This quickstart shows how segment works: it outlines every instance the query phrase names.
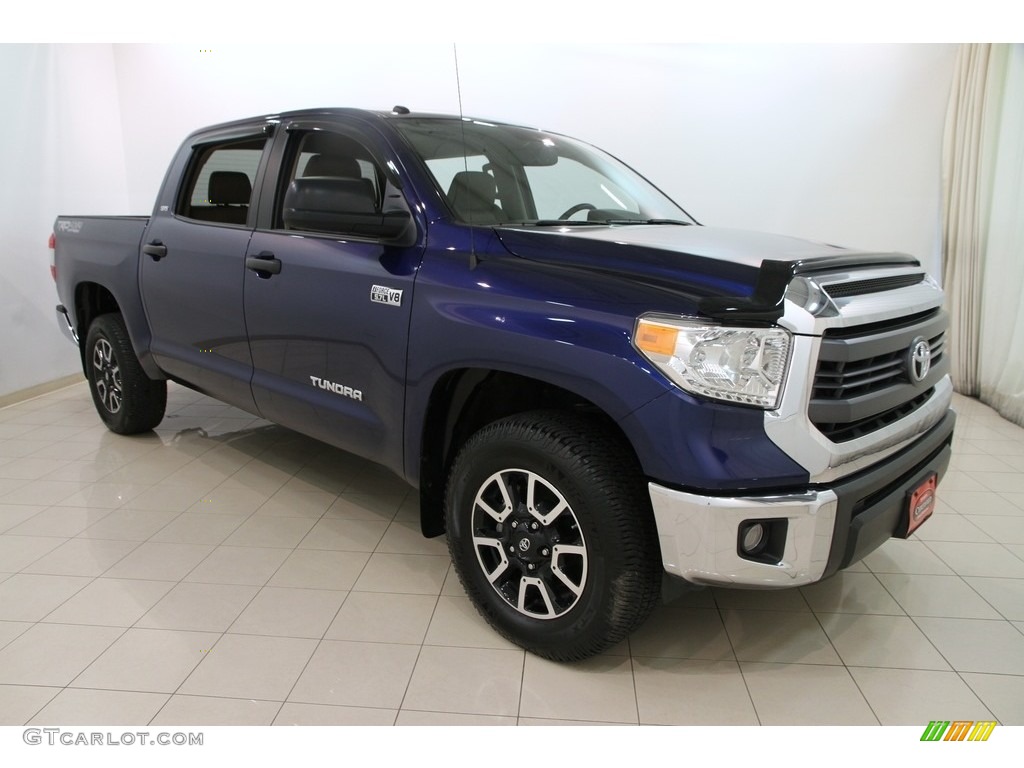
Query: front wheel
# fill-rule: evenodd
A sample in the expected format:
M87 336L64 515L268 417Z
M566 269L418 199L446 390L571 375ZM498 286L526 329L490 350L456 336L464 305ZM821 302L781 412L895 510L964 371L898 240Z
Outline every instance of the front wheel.
M557 660L581 659L598 653L621 641L648 616L660 593L661 563L651 508L640 469L629 447L601 422L564 412L537 412L510 417L483 428L466 443L453 464L446 495L446 518L449 548L461 582L483 617L504 637L541 656Z
M89 327L85 345L85 361L86 374L97 413L110 430L119 434L136 434L150 430L159 424L165 414L167 389L165 381L150 379L143 370L133 349L122 315L113 313L98 316Z

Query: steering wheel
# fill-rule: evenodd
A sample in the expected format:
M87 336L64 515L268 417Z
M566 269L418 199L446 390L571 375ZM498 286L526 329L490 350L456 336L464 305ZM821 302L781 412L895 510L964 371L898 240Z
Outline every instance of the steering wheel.
M560 220L567 219L576 213L585 210L595 210L597 206L584 202L572 206L564 212L558 217Z

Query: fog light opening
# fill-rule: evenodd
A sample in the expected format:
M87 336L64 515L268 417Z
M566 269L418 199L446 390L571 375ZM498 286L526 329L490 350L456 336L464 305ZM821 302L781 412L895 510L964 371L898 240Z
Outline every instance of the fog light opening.
M742 552L749 556L755 556L763 552L768 540L768 534L767 529L764 523L757 522L746 524L740 533L740 543Z
M776 519L746 520L739 524L737 532L737 553L741 558L769 565L778 565L782 562L785 549L788 530L788 519Z

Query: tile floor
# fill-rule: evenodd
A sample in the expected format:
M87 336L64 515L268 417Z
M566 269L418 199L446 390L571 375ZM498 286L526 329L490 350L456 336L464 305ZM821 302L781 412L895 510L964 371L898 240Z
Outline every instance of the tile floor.
M403 483L377 467L173 385L167 417L154 434L119 438L100 426L84 383L0 410L0 724L126 725L303 724L925 724L936 717L1024 724L1024 432L975 401L956 398L960 418L953 465L941 489L939 510L912 541L891 541L858 565L821 585L781 592L698 591L658 609L647 625L610 653L575 666L548 663L504 642L477 617L452 573L444 542L419 537L416 496Z

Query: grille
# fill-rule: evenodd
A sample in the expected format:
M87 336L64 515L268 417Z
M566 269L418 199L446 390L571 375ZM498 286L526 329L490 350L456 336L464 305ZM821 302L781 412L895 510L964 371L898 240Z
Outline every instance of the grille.
M937 310L889 324L877 323L859 328L846 328L826 332L823 339L809 407L810 421L827 437L837 443L855 439L882 428L910 414L928 400L935 384L948 370L945 342L947 318L944 312ZM930 370L921 381L915 381L910 371L910 347L918 338L926 338L931 348Z
M907 363L907 349L901 349L859 360L843 361L820 361L812 397L838 400L855 398L879 392L901 381L910 382ZM944 358L945 331L928 340L932 351L931 364L933 367Z
M830 297L837 298L868 294L901 288L919 284L924 278L924 272L907 275L901 275L825 285L823 287Z
M861 437L884 427L910 414L926 402L934 392L933 387L909 401L875 415L855 421L843 423L823 423L815 425L823 434L835 443L841 443Z

